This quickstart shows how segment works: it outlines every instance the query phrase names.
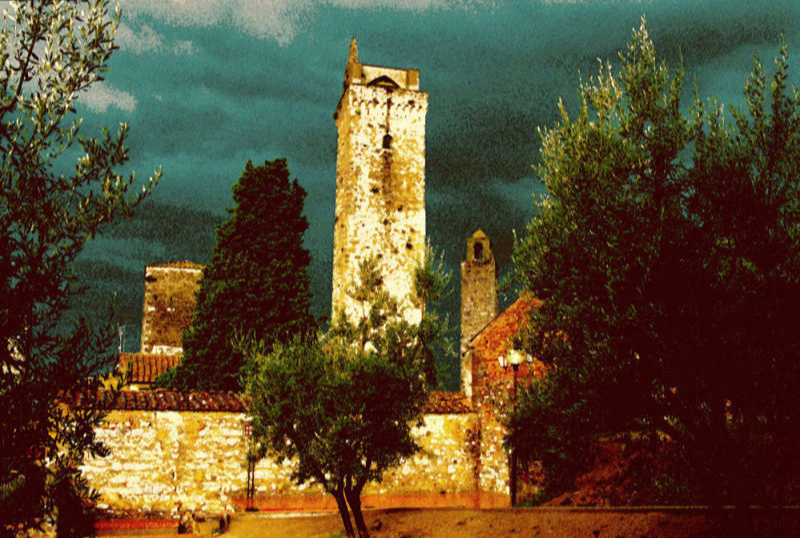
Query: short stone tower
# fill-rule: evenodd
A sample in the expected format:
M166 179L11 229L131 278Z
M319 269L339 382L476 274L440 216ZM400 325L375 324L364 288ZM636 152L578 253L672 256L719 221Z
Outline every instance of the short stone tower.
M461 265L461 371L462 391L470 397L472 386L472 369L471 358L466 352L469 341L498 315L497 275L497 268L492 253L490 240L479 228L467 241L466 259Z
M181 332L188 327L191 321L195 304L195 295L199 288L199 281L202 276L203 266L190 262L172 262L166 263L147 265L145 269L144 301L141 343L141 353L152 354L182 354Z
M344 90L334 115L338 132L337 175L334 243L332 307L334 320L342 308L349 317L355 313L353 301L346 294L347 287L355 280L359 263L370 256L377 256L387 290L401 300L406 318L411 322L420 320L421 312L406 301L412 290L412 269L425 250L425 223L424 176L425 162L425 121L427 109L427 94L419 90L419 71L414 69L401 69L364 65L359 62L356 41L352 39L344 77Z

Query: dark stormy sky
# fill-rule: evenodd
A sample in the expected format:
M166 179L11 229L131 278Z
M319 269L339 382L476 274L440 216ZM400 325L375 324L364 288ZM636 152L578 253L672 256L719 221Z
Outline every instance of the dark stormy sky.
M492 238L502 274L509 269L514 229L521 232L533 213L531 193L543 191L531 168L539 154L537 128L554 125L559 97L573 110L578 82L597 72L598 58L619 64L617 56L644 15L658 54L674 67L682 57L688 75L687 100L695 83L701 96L717 95L722 102L738 102L756 51L770 68L783 32L790 47L791 61L800 57L800 3L796 0L657 0L647 1L513 0L122 0L123 18L107 79L81 97L76 110L85 118L84 135L126 120L130 125L131 169L146 178L156 166L163 166L163 179L136 217L93 241L79 262L78 273L94 287L79 307L95 317L101 304L117 293L117 320L126 327L125 350L138 350L145 263L187 259L206 264L214 241L214 229L232 203L230 190L249 158L256 163L282 156L308 193L305 211L310 224L305 241L311 252L315 315L326 314L330 307L332 236L335 194L336 132L332 115L340 95L349 41L355 35L362 63L420 69L421 89L429 93L426 144L426 194L428 235L434 247L444 251L455 284L448 309L457 323L458 269L467 236L480 227ZM791 80L797 83L799 71L790 67Z

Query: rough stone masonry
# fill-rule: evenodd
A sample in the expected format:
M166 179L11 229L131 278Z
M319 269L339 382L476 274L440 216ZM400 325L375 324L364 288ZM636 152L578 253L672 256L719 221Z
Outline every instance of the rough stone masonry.
M425 243L425 122L428 100L427 93L419 91L419 71L412 69L396 69L360 64L356 44L353 39L345 73L344 90L334 115L338 132L337 174L333 269L332 320L343 310L348 316L355 313L355 303L346 293L347 287L355 280L359 263L370 255L377 257L387 290L400 301L408 322L420 321L421 313L406 300L412 291L413 268L423 255Z

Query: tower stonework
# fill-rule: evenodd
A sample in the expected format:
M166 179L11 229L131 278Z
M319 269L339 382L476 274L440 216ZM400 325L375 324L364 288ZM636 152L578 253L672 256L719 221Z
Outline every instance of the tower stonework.
M461 373L462 391L471 397L472 381L472 366L471 354L467 353L467 344L498 315L497 274L497 267L491 251L491 242L480 228L467 241L466 259L461 265Z
M355 304L345 291L355 280L360 261L372 256L377 258L386 289L401 302L406 319L413 322L420 320L421 312L407 301L412 289L413 268L423 254L425 245L425 201L424 197L425 139L425 121L428 101L426 93L419 90L419 70L390 68L360 64L356 44L352 39L344 80L344 90L334 115L338 134L337 171L332 298L333 320L342 309L349 317L356 313Z
M141 343L140 352L146 354L164 354L169 355L182 353L181 333L190 325L195 304L195 296L199 288L199 282L202 276L203 266L190 262L172 262L148 265L145 269L144 300Z

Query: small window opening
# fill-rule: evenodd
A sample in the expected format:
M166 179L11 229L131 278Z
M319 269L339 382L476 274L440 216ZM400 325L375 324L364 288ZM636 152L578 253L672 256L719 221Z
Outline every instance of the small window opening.
M483 247L482 243L479 242L474 244L474 256L475 260L480 261L484 260L483 259Z
M392 136L388 133L383 137L383 141L382 145L383 149L391 149L392 140Z

